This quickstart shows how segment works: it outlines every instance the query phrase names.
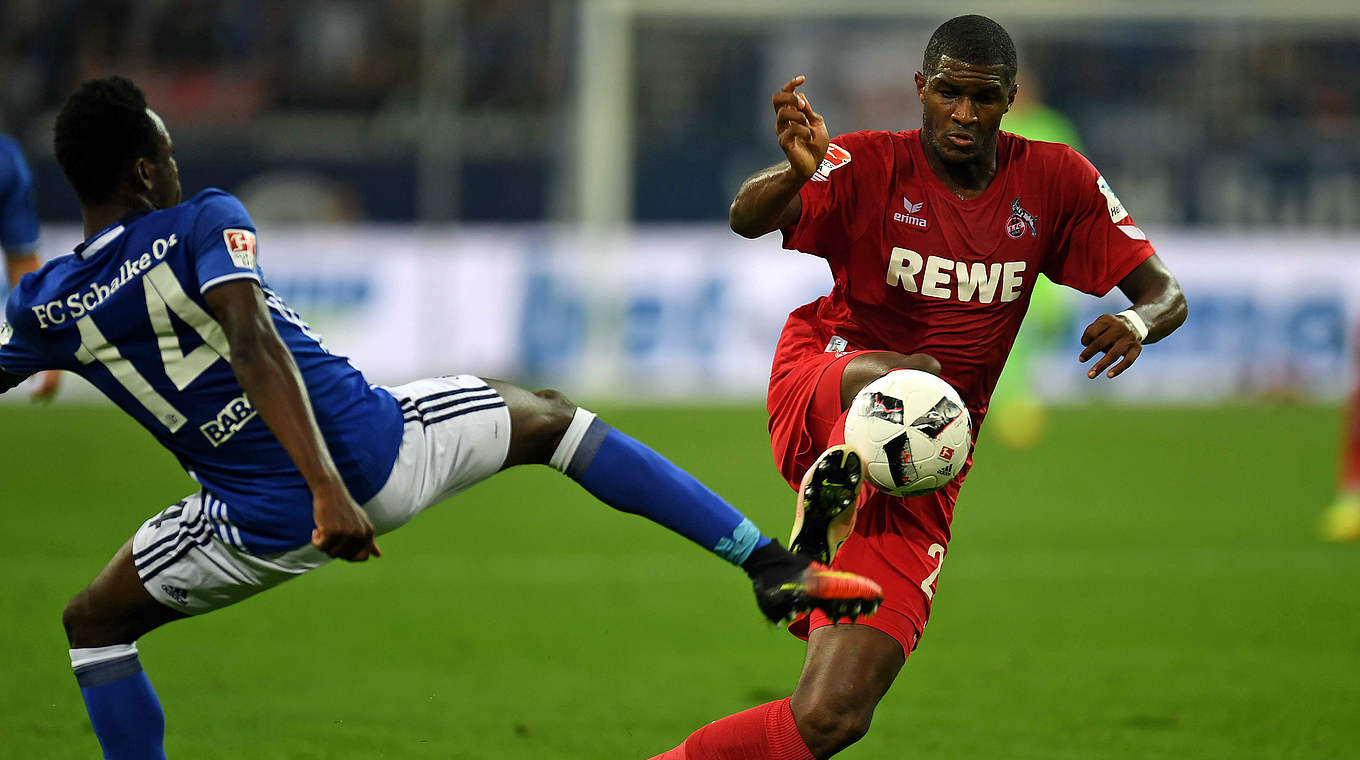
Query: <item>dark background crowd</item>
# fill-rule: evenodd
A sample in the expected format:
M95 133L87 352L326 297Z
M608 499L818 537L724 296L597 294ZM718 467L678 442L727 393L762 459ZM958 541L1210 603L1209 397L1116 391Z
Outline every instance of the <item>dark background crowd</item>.
M215 184L244 196L255 213L284 220L565 221L573 219L574 169L584 0L5 0L0 9L0 128L21 140L36 171L40 213L46 221L70 220L77 211L50 155L51 118L67 93L83 79L119 72L138 81L175 135L186 191ZM1014 21L998 15L1021 44L1022 90L1069 119L1087 153L1141 221L1152 226L1360 228L1360 13L1307 20L1198 18L1042 20L1017 12ZM919 108L911 82L925 38L942 17L923 12L882 18L845 15L756 20L640 14L630 24L631 75L618 79L631 93L632 123L617 136L619 155L631 156L631 215L638 221L722 220L735 184L753 169L778 160L769 107L770 92L794 73L808 75L807 93L835 131L868 128L901 129L919 126Z

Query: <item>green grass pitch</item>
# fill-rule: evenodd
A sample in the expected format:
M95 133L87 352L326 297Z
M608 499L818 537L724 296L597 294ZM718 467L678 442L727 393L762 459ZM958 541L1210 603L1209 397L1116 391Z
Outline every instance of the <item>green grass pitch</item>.
M868 738L841 756L853 759L1356 758L1360 747L1360 547L1319 544L1315 519L1332 492L1338 423L1336 408L1274 405L1191 409L1082 407L1054 410L1048 436L1030 451L1008 451L983 435L975 471L964 488L929 630L881 707ZM578 487L545 468L522 468L459 495L380 541L386 557L362 566L331 566L225 611L171 625L141 640L142 659L165 704L171 758L420 758L553 759L644 758L669 748L709 720L789 693L801 665L802 643L761 622L742 573L645 521L596 505ZM121 414L105 407L0 407L4 440L0 620L0 758L90 758L98 754L67 660L59 612L142 520L192 489L171 458ZM768 532L785 538L793 495L773 471L759 407L603 407L606 418L667 454L738 504Z

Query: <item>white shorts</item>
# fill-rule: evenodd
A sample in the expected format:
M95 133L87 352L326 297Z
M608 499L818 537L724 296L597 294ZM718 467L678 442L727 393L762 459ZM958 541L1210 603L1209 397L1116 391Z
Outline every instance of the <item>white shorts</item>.
M481 379L468 374L421 380L387 389L400 403L404 418L403 440L391 474L380 492L362 506L380 535L396 529L428 507L495 474L506 460L511 433L509 411L504 400ZM217 519L223 513L220 500L205 491L188 497L143 523L133 538L133 558L144 585L155 599L186 614L197 614L224 607L327 563L331 558L309 544L286 552L266 555L251 554L232 540L230 525Z

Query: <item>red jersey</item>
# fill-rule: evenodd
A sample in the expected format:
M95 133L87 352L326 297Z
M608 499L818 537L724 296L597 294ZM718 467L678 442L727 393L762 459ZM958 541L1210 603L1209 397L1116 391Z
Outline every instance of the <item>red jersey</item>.
M964 201L951 192L927 165L919 129L896 133L865 131L835 137L817 173L801 189L802 213L798 223L783 230L785 247L826 258L835 280L831 293L790 313L776 350L771 382L811 352L870 349L929 353L941 362L943 377L957 388L979 424L1029 303L1034 281L1041 272L1052 281L1102 296L1155 251L1091 163L1066 145L1028 140L1002 131L997 138L997 174L979 197Z

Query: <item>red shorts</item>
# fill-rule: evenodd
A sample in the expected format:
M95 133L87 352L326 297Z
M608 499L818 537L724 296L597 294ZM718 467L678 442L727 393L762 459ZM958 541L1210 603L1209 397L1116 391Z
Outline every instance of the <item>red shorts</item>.
M953 509L962 482L971 463L971 456L961 474L943 490L920 497L891 497L867 485L861 492L854 532L836 553L832 567L870 577L883 586L886 599L877 613L858 622L883 631L901 643L905 655L913 650L926 624L937 579L948 545ZM784 478L797 490L807 469L825 448L843 442L841 399L841 377L847 362L866 351L842 353L814 353L775 368L767 400L774 457ZM812 630L832 623L824 613L815 612L794 622L789 630L804 640Z

